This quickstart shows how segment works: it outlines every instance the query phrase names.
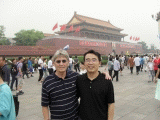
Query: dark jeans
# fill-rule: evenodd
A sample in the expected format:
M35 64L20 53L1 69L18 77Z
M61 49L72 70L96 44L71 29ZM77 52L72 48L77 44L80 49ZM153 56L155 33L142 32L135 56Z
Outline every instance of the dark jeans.
M109 71L109 75L111 76L112 79L112 70L108 70Z
M48 71L50 76L53 72L53 68L49 68Z
M40 81L42 79L43 75L43 70L41 69L39 69L39 77L38 81Z
M34 67L36 71L38 68L38 64L34 64L36 65Z
M76 64L74 67L74 69L77 71L75 72L79 71L80 73L79 64Z
M23 71L23 79L25 74L26 75L28 79L28 72L27 71Z
M12 75L12 80L11 85L11 89L13 89L13 85L16 80L15 88L16 86L16 89L17 91L18 81L16 77L16 75Z
M143 64L141 64L140 66L141 72L143 69Z
M133 67L130 67L130 70L133 75Z
M118 81L118 75L119 71L115 71L114 69L114 73L113 78L116 77L116 81Z
M155 74L156 77L157 71L158 70L154 70Z
M136 70L137 74L139 74L140 68L140 66L136 66Z

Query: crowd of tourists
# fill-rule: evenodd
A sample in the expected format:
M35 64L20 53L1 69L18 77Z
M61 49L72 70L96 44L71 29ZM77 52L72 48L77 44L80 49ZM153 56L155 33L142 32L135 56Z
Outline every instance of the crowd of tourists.
M145 71L143 72L148 72L149 79L149 83L150 81L152 82L156 82L156 80L159 76L159 72L157 72L159 67L160 61L160 55L155 55L157 54L151 55L147 55L147 54L145 55L140 55L142 56L134 55L135 56L131 55L127 56L119 55L114 56L110 55L108 57L108 61L107 65L105 69L108 69L109 73L109 74L112 78L112 81L116 76L116 81L120 80L118 79L119 73L120 71L120 76L123 76L122 72L124 68L125 65L128 69L130 69L131 76L133 73L134 66L136 70L136 75L139 75L140 71L142 72ZM114 75L112 75L112 73L114 70Z
M114 116L114 91L112 82L116 76L116 82L120 81L119 80L119 71L121 76L123 76L123 70L126 69L130 70L131 77L134 73L134 68L136 68L136 75L140 75L140 72L144 72L148 73L149 78L149 82L157 82L160 78L159 72L160 72L160 55L141 55L143 56L133 55L127 56L121 55L117 55L113 56L109 54L108 57L108 61L105 69L108 72L102 73L98 70L101 65L101 55L97 52L93 50L90 50L84 54L84 62L79 62L79 61L76 55L74 59L65 50L59 49L61 50L57 50L55 54L47 59L42 56L33 59L32 57L27 58L19 57L18 60L13 59L11 63L11 68L10 70L6 61L5 57L0 57L0 119L5 120L14 120L15 116L15 109L11 90L12 91L17 90L16 95L24 95L23 87L24 83L23 79L34 77L33 73L38 71L39 75L38 81L42 86L42 98L41 102L43 115L45 120L53 119L80 120L112 120ZM160 94L157 89L155 98L160 100ZM14 84L16 89L12 89Z

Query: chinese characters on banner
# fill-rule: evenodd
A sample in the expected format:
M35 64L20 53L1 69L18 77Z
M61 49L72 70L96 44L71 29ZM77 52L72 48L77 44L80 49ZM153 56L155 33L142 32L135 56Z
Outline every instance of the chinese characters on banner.
M120 44L120 47L123 48L136 48L135 45L124 44Z
M103 47L107 47L107 43L103 42L99 42L87 41L79 41L79 45L84 46L96 46Z

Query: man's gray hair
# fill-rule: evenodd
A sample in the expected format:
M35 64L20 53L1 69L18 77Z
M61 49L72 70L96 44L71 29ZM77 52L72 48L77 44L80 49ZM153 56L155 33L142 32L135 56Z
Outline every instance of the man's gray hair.
M53 57L53 61L55 61L57 57L62 56L66 57L69 62L69 55L67 51L62 49L59 50L57 50Z

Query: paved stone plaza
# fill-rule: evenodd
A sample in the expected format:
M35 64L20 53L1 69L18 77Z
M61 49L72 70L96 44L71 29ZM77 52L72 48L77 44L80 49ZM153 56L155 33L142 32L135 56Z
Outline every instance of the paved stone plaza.
M142 72L138 75L135 74L135 67L133 75L131 75L129 70L125 67L124 71L123 72L123 76L119 76L119 82L117 82L114 78L113 82L115 94L115 111L114 120L159 120L160 118L160 101L154 99L156 84L152 83L148 83L149 77L148 78L148 73ZM41 106L41 85L37 82L38 78L38 72L34 73L34 77L28 79L26 78L24 79L25 83L23 90L25 92L24 95L19 96L20 106L19 114L17 118L17 120L43 120L43 118ZM105 68L101 66L100 71L101 71ZM15 92L12 93L15 94Z

